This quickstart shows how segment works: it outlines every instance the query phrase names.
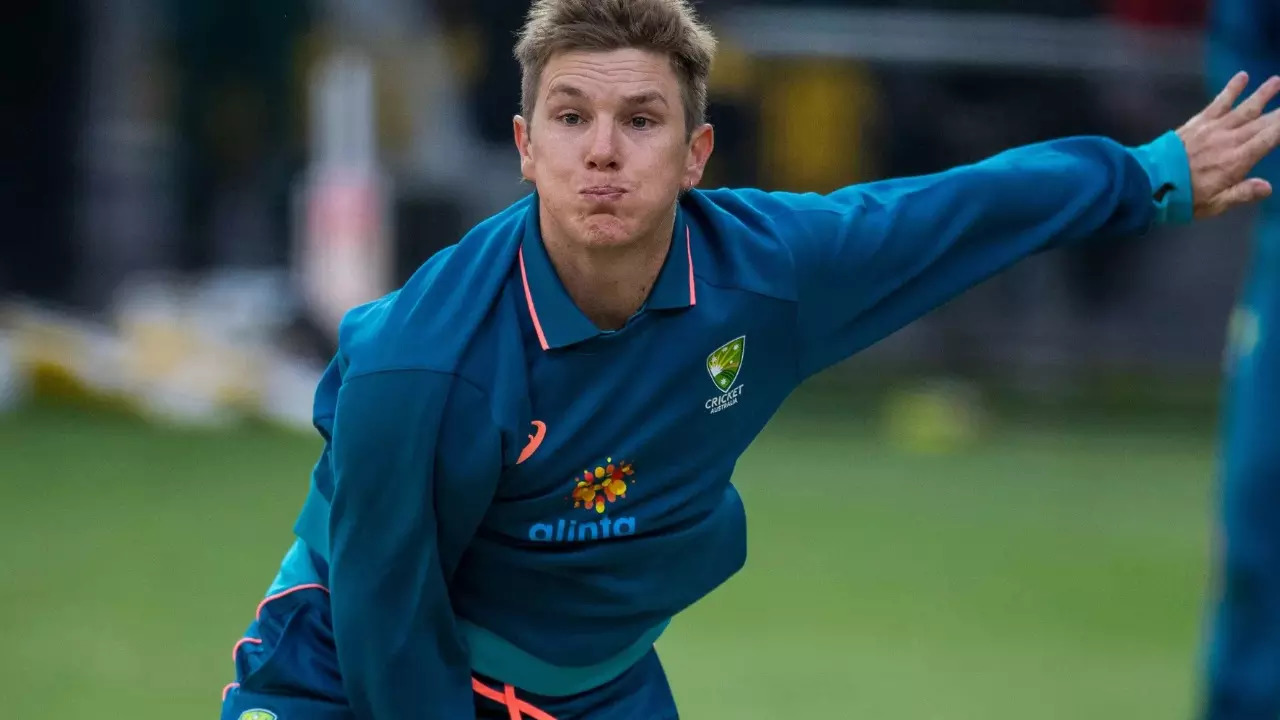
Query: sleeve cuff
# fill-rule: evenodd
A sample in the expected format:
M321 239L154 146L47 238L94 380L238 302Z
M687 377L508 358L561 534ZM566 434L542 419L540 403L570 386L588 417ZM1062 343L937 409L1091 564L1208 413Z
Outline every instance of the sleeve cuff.
M1189 224L1193 218L1193 206L1192 185L1189 161L1184 145L1175 131L1169 131L1151 143L1129 150L1146 172L1153 191L1152 198L1156 213L1155 222L1162 224Z

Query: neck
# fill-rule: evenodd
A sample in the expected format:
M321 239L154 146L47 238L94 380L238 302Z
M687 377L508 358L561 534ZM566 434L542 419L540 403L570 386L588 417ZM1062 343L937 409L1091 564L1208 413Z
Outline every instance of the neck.
M654 285L669 251L675 221L674 213L646 236L619 248L586 249L568 239L562 229L550 225L544 213L540 222L544 246L557 275L577 307L601 330L615 330L621 328L643 305Z

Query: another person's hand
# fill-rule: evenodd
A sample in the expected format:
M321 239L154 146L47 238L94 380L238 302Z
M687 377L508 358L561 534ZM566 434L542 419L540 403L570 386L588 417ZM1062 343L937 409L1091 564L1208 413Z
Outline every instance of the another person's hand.
M1273 192L1267 180L1248 176L1254 167L1280 144L1280 109L1263 115L1264 108L1280 93L1280 77L1272 77L1245 101L1236 106L1236 102L1248 84L1248 76L1243 72L1237 74L1207 107L1176 131L1184 144L1190 163L1195 218L1200 219L1217 216L1233 208L1265 199Z

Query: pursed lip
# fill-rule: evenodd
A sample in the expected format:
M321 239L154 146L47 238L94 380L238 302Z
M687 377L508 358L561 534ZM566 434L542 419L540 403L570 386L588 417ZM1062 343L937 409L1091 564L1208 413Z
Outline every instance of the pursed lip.
M618 186L606 185L598 185L585 188L579 192L583 195L592 198L606 199L619 197L627 192L625 189Z

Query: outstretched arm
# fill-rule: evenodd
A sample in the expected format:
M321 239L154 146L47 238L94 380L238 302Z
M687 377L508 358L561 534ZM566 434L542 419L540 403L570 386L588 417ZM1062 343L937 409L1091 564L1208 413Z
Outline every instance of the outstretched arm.
M1266 103L1280 91L1280 79L1271 80L1237 108L1235 102L1248 80L1242 73L1207 107L1181 127L1142 147L1129 149L1100 136L1071 138L1016 148L981 162L937 174L851 186L826 195L735 191L716 197L718 202L769 227L791 249L796 275L801 376L808 376L867 347L971 287L1029 255L1051 247L1082 241L1113 241L1142 234L1154 223L1185 222L1217 214L1270 195L1270 184L1247 175L1257 162L1280 142L1280 114L1262 115Z

